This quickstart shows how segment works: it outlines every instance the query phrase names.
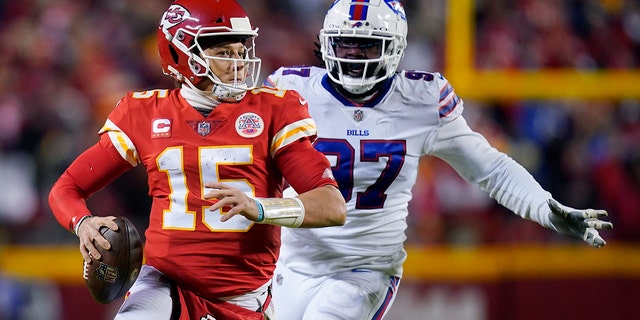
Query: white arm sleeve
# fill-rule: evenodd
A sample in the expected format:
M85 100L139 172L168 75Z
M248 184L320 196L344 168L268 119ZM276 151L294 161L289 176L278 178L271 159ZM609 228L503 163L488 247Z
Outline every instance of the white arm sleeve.
M438 137L430 153L451 165L465 180L476 184L499 203L525 219L533 220L546 227L550 227L549 215L550 211L546 201L552 197L548 191L544 190L528 171L513 159L491 146L487 140L480 134L471 130L461 115L455 120L441 126Z

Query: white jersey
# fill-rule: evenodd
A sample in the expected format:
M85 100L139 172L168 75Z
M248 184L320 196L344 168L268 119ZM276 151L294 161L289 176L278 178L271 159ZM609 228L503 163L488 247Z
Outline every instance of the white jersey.
M386 85L383 91L369 103L357 106L346 100L331 87L324 68L312 67L279 68L264 83L280 88L297 90L308 102L310 113L318 127L318 139L314 146L327 156L333 167L333 173L347 202L347 219L344 226L312 229L293 229L283 228L280 261L292 270L309 275L324 275L356 269L373 269L400 277L406 256L403 244L406 238L408 203L412 197L412 188L416 180L420 157L432 155L443 159L468 181L476 184L501 204L525 218L536 221L544 226L549 227L547 199L552 198L521 165L489 145L483 136L471 130L462 116L463 103L447 80L441 74L416 71L400 71Z

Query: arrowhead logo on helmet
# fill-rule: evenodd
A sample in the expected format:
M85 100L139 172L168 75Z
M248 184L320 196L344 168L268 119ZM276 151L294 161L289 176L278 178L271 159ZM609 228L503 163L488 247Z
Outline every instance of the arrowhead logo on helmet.
M161 21L161 25L163 29L167 29L172 27L178 24L183 21L189 17L189 12L183 7L179 5L171 5L165 13Z
M254 38L258 36L258 28L253 28L245 11L235 0L219 0L213 1L191 0L175 0L173 4L165 11L159 23L157 35L158 51L163 72L182 83L199 90L207 88L206 94L211 94L219 100L232 102L241 100L245 95L247 91L257 87L261 63L261 59L256 56ZM243 44L245 54L237 58L224 58L205 54L205 50L218 43L224 42L223 39L234 39ZM211 69L212 61L233 63L240 71L230 80L226 79L221 80L218 75Z

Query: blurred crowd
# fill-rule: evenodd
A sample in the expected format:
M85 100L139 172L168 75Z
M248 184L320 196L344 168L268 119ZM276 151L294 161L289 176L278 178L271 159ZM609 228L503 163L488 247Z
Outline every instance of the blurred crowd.
M115 103L127 92L174 86L169 78L162 75L157 56L155 39L158 20L170 1L146 0L21 0L0 0L0 147L0 244L76 243L74 237L56 223L47 204L48 191L61 172L81 151L97 141L97 132ZM465 116L473 128L481 132L499 149L509 154L522 164L562 203L579 208L593 207L609 210L615 229L606 233L605 238L615 241L640 242L640 101L627 99L590 101L556 99L521 101L465 101ZM476 0L475 66L479 68L532 69L570 67L583 70L600 69L640 69L640 0ZM455 172L438 159L424 159L411 207L409 242L418 245L479 245L501 243L532 243L573 241L526 222L502 208L476 187L461 180ZM257 54L263 59L262 78L281 65L319 64L313 53L316 36L331 0L240 0L260 32L257 42ZM402 68L444 72L445 0L404 0L409 26L409 45ZM147 197L146 174L142 168L136 168L90 199L89 204L95 214L128 216L141 228L145 228L150 202Z
M603 101L558 99L554 100L486 101L465 101L465 116L472 127L486 136L494 146L510 155L527 168L537 180L561 202L577 208L600 208L608 210L616 228L606 232L605 238L621 242L640 242L640 100L620 99ZM572 0L475 0L475 67L481 69L534 70L560 68L572 68L578 71L603 70L640 70L640 1ZM465 182L447 165L436 159L425 159L411 205L409 242L416 245L449 244L463 245L535 243L576 241L545 230L535 224L523 223L521 219L499 205L476 187ZM417 38L430 44L416 49L432 48L433 63L425 67L443 70L442 26L429 19L416 19L424 26L410 28L409 50ZM407 68L422 67L418 59L411 59ZM430 12L430 4L420 2L424 12Z

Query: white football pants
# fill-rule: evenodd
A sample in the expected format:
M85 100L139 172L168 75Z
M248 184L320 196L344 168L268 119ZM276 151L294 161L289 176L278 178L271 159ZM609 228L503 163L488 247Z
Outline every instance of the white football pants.
M138 277L129 291L129 296L124 302L120 308L114 320L169 320L171 316L173 304L171 294L171 285L165 281L161 281L162 273L152 267L147 265L143 265Z
M378 320L383 318L393 302L400 279L381 272L362 269L354 270L321 277L310 277L294 272L278 263L273 280L272 286L273 302L277 319L282 320Z

